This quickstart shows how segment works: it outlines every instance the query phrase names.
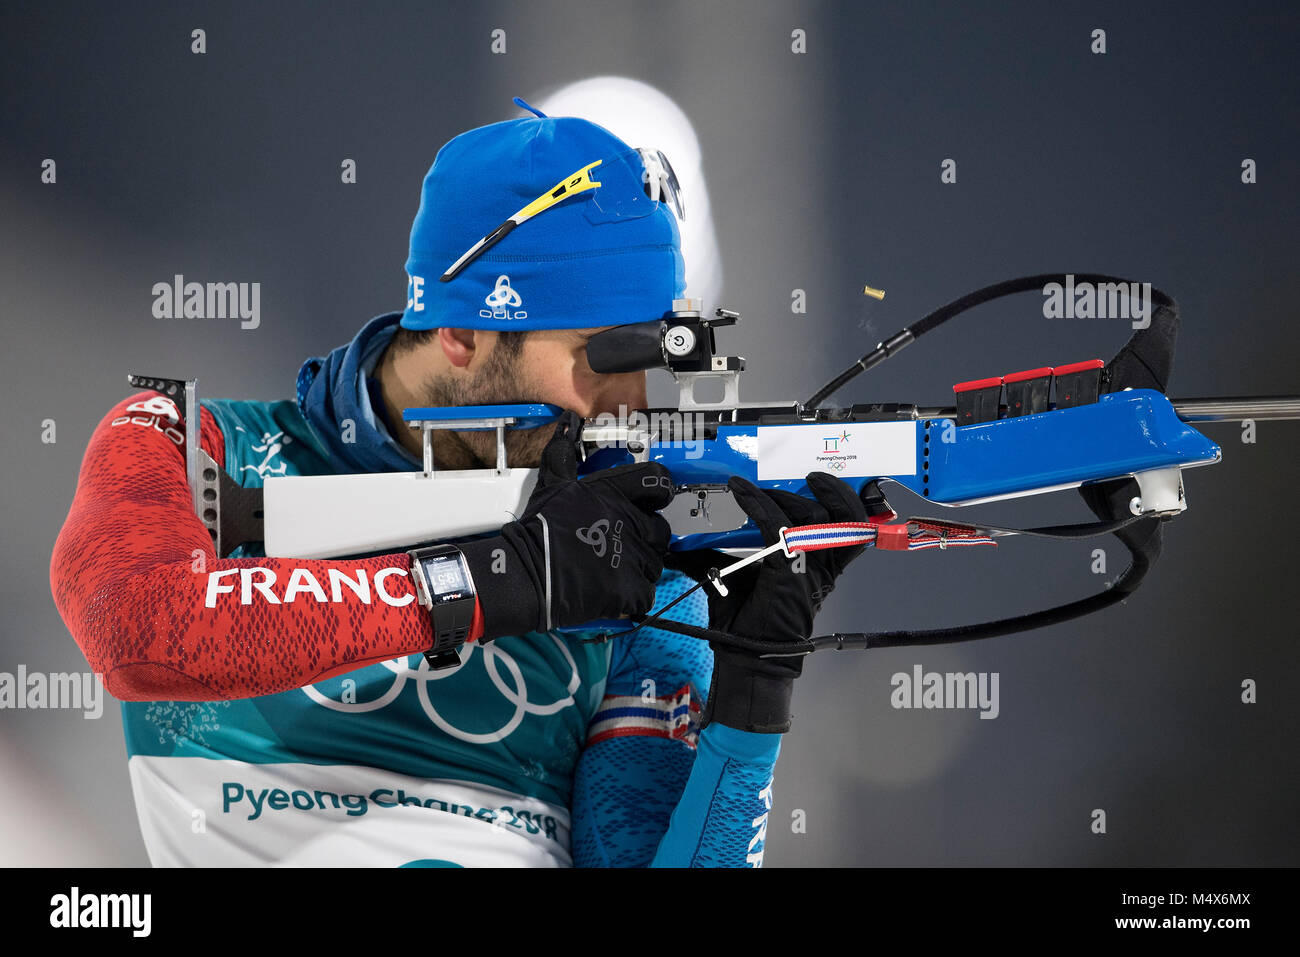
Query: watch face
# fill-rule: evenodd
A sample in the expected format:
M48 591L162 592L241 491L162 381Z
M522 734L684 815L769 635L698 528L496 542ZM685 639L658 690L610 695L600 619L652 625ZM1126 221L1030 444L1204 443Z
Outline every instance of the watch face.
M424 569L429 586L435 597L466 590L468 586L459 557L449 555L437 557L426 562Z

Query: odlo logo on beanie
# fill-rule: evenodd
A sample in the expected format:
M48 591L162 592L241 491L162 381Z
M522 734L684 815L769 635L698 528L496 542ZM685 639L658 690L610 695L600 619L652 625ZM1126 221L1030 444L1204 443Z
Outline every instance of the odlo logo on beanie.
M504 274L497 277L495 288L484 299L485 304L492 308L488 310L480 310L479 315L484 318L524 320L527 316L527 312L521 309L511 312L508 307L517 307L522 305L521 297L517 291L511 286L510 277Z

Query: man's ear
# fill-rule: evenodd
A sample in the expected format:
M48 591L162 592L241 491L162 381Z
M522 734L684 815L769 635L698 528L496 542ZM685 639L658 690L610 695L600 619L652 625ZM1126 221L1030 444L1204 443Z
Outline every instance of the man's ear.
M439 330L438 341L447 359L453 367L464 368L468 366L474 357L478 343L476 337L476 330L443 327Z

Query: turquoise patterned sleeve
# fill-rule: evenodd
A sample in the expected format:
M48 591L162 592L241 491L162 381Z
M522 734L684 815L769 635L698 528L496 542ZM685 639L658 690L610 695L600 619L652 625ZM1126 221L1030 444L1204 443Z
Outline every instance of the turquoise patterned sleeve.
M781 735L751 733L712 723L700 734L694 764L664 837L659 845L651 866L762 867L768 815L772 805L773 769L779 753Z

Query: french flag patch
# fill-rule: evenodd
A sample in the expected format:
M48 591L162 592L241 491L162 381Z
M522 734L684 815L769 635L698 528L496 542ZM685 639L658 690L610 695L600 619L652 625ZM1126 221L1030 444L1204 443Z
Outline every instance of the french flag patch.
M701 716L700 702L692 696L690 686L685 685L671 696L647 699L641 696L605 696L588 729L587 747L614 737L635 736L663 737L682 741L691 748L695 748Z

